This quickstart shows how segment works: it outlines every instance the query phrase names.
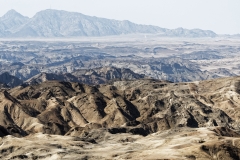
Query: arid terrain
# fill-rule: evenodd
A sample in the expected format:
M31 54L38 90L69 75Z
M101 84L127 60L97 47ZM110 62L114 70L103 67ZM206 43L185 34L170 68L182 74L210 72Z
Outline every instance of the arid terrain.
M152 35L137 35L127 36L116 37L106 37L66 39L41 39L37 40L25 39L2 39L0 42L0 64L1 73L7 72L11 75L16 77L22 81L26 81L34 76L43 73L50 73L56 76L68 73L68 77L78 75L80 69L81 75L86 76L84 70L107 67L126 68L138 74L143 74L148 77L163 80L168 80L174 82L179 82L196 81L221 77L226 77L239 75L239 57L238 55L240 51L238 38L226 38L222 37L210 38L197 38L193 39L187 38L172 38L160 37ZM88 81L78 81L86 83Z
M240 47L238 38L225 37L205 38L168 38L155 35L140 34L104 37L88 37L72 39L0 39L0 154L0 159L131 159L179 159L202 160L208 159L219 160L233 160L240 159L240 95L239 58Z
M188 0L182 1L156 0L148 1L144 0L118 1L107 0L95 1L33 0L0 0L0 160L123 160L127 159L140 160L240 160L240 32L239 9L240 1L196 1Z
M2 144L1 148L1 159L51 159L55 160L60 159L133 159L137 160L140 159L177 159L183 160L187 159L191 160L196 159L200 160L213 159L232 160L239 159L239 147L240 139L238 134L226 130L225 128L210 127L208 128L185 128L177 129L154 133L145 137L138 135L133 135L128 133L116 134L111 134L105 131L99 130L92 133L86 138L81 138L69 136L52 135L39 133L22 138L18 138L10 136L6 136L0 140ZM87 138L92 136L96 141Z
M96 86L91 86L83 84L70 82L47 81L39 84L27 86L19 86L9 90L2 89L1 96L1 117L0 121L1 129L1 143L0 150L2 159L90 159L239 159L240 155L239 122L239 107L240 99L239 91L240 77L231 77L211 80L179 83L173 83L166 81L148 79L144 79L123 81L116 81L111 84L103 84Z

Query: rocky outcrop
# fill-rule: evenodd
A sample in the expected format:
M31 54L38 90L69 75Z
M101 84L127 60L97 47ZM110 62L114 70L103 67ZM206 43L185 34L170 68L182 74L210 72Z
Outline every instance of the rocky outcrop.
M10 87L15 87L22 84L23 82L23 81L16 77L11 75L7 72L0 74L0 83L3 84L4 84Z
M2 92L2 100L0 104L2 106L2 122L6 118L10 120L5 124L0 124L8 130L8 125L14 128L14 131L20 135L35 133L39 132L51 134L58 134L62 135L67 134L72 135L71 131L78 130L79 135L86 132L94 126L98 128L106 128L112 133L131 133L144 135L177 127L191 127L193 128L217 126L238 129L238 123L239 119L238 114L238 85L240 80L238 76L237 78L219 79L215 80L190 83L170 83L166 81L152 80L117 81L109 85L90 86L78 83L51 81L47 81L40 84L25 87L21 86Z

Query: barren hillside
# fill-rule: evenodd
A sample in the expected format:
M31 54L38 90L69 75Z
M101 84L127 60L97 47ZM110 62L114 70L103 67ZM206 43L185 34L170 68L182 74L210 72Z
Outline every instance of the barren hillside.
M25 87L21 86L8 90L1 91L1 108L0 112L1 116L0 122L1 128L2 144L0 148L2 158L15 158L42 159L46 158L57 159L66 159L79 157L89 159L124 159L128 158L137 159L142 158L159 159L235 159L240 157L239 138L239 91L240 77L233 77L204 81L199 81L187 83L171 83L167 81L163 81L147 79L127 81L118 81L108 85L89 86L84 84L76 83L52 81L47 81L40 84ZM22 142L28 144L27 148L21 145ZM57 143L53 141L62 141ZM20 137L15 138L11 136Z

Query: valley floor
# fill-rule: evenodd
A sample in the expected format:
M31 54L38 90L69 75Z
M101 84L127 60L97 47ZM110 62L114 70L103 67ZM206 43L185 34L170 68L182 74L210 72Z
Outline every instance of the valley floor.
M44 134L38 133L22 138L18 138L11 136L7 136L0 139L1 146L0 147L0 159L37 159L41 160L48 159L54 160L63 159L116 159L133 159L137 160L154 159L172 159L180 160L189 159L204 160L209 159L232 160L239 158L240 142L239 134L225 128L217 127L212 127L208 128L177 128L161 132L151 134L145 137L138 135L134 135L126 133L118 134L111 134L102 129L92 131L84 138L65 136Z

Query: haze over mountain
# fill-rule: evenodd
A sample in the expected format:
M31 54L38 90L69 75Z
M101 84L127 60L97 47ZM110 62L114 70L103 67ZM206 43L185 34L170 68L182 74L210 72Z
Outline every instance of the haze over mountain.
M132 34L142 33L147 34L158 34L163 36L178 37L214 37L218 35L212 31L208 30L194 29L190 30L181 28L173 29L174 30L158 27L159 26L144 25L136 24L126 20L120 21L108 19L89 16L80 13L63 11L61 10L54 10L48 9L39 12L35 14L32 18L25 17L20 14L14 10L8 11L4 16L0 18L0 37L68 37L91 36L107 36L111 35Z

